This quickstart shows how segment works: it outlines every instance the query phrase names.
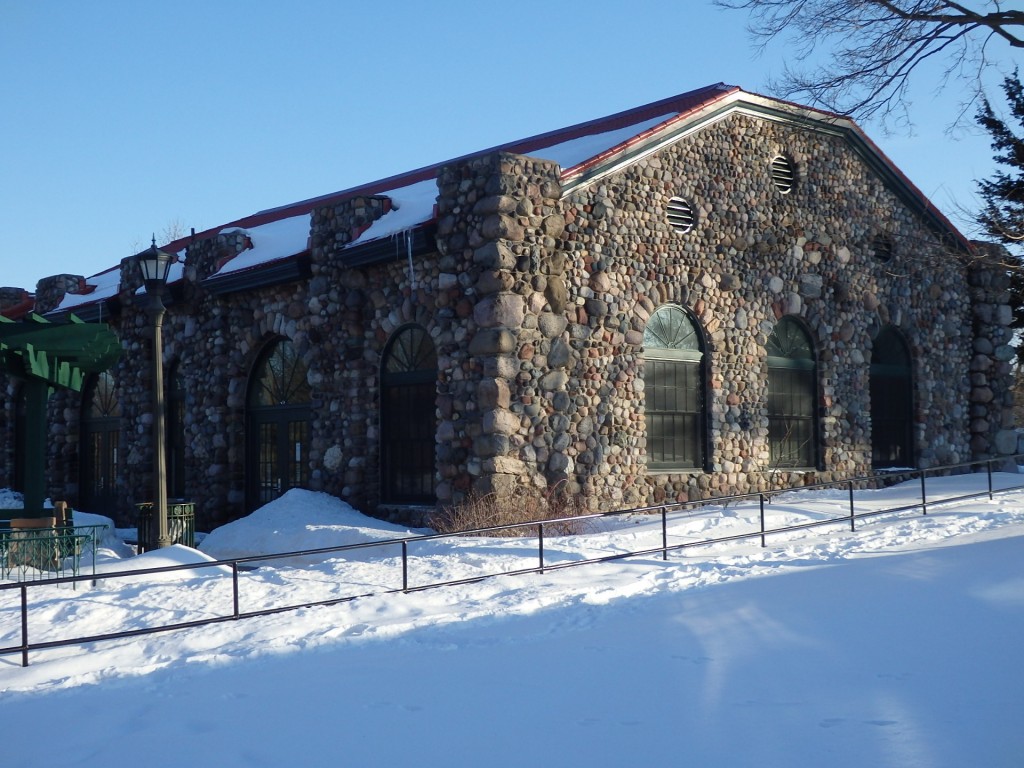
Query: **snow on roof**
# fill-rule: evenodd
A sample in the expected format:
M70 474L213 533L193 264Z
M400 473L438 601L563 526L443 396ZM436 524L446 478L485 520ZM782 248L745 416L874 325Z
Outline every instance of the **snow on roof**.
M224 264L217 274L224 274L252 268L267 263L299 254L308 249L309 245L311 218L310 214L303 214L248 228L240 227L228 227L219 231L221 235L240 231L248 235L252 243L252 248L245 250Z
M83 305L90 304L115 296L119 292L121 274L120 265L104 271L85 279L86 288L90 287L94 289L85 293L66 293L55 311L70 310Z
M119 265L89 277L85 278L86 292L78 293L66 293L61 302L52 312L73 310L79 307L96 303L117 295L120 291L121 269ZM184 266L180 254L171 252L177 260L171 265L168 277L168 285L175 283L183 279L184 273ZM142 292L144 288L140 286L136 293Z
M644 121L606 132L578 137L540 149L532 154L557 162L564 169L571 168L626 142L631 138L674 117L677 113L673 111Z
M414 189L426 191L420 184L436 185L437 172L444 166L501 151L555 160L565 170L602 156L628 143L632 139L714 102L742 91L736 86L717 83L656 102L615 114L530 137L508 142L393 176L332 193L264 210L214 229L199 233L196 237L202 239L234 227L250 233L254 227L304 214L310 214L315 208L339 203L360 195L385 195L396 199L399 190L406 189L411 197ZM368 238L360 237L360 243L386 236L382 230ZM182 238L167 247L186 247L189 238ZM387 234L393 234L406 228L397 226ZM428 217L414 224L429 221Z
M369 227L347 247L387 237L412 228L433 219L437 193L437 186L434 178L380 193L392 200L392 209Z
M308 249L311 221L311 214L301 214L268 223L250 227L228 227L220 230L220 234L243 232L252 240L252 246L227 262L216 274L225 274L254 268L268 263L300 254ZM392 208L345 247L350 247L390 236L407 230L433 219L437 188L434 179L430 179L378 193L391 199Z
M166 244L165 251L184 250L193 238L203 239L217 234L242 231L252 239L252 247L225 263L217 274L237 272L295 256L308 250L312 212L318 207L336 204L360 195L385 196L392 200L392 209L375 222L347 247L388 237L431 221L435 214L436 176L442 166L501 151L538 157L558 162L565 178L570 178L595 165L599 165L631 146L716 105L741 99L783 104L776 100L745 92L736 86L717 83L656 102L590 121L510 142L345 190L265 210L210 230ZM106 272L87 281L97 288L91 293L66 296L61 309L87 304L115 294L118 286L106 282ZM867 138L858 133L917 197L923 199L929 212L934 210L920 191L913 187ZM945 222L952 232L957 232L951 224Z

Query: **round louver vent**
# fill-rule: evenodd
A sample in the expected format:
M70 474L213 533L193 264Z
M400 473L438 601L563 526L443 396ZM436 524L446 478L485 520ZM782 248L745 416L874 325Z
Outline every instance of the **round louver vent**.
M892 259L894 252L894 243L892 237L882 234L877 236L873 239L872 246L872 254L875 259L882 262L887 262Z
M674 197L669 200L667 211L667 217L669 225L676 231L682 233L689 232L693 227L695 220L695 215L691 204L682 198Z
M777 189L783 194L789 193L794 187L796 178L794 166L791 159L783 155L779 155L772 160L771 165L771 170L772 180Z

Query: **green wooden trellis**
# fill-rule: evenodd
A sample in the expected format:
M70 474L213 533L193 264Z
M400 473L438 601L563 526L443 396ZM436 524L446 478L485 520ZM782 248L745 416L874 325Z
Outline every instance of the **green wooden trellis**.
M24 465L25 469L24 517L44 517L47 416L47 397L55 387L81 392L86 376L107 370L117 361L121 353L120 341L105 323L86 323L72 315L68 323L53 323L36 314L30 314L27 319L16 322L0 316L0 369L23 382L26 404Z

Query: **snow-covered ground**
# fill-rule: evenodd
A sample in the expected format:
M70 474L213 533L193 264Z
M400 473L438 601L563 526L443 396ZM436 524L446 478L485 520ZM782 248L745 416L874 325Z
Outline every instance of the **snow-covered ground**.
M1024 631L1024 491L861 522L855 534L841 524L773 536L763 550L758 539L623 560L403 594L380 594L334 605L133 638L34 652L26 669L17 655L0 657L0 766L403 766L654 765L1007 768L1024 766L1024 676L1019 653ZM220 566L200 571L99 580L94 587L30 589L30 637L34 641L149 626L230 612L230 578ZM417 534L367 518L330 497L295 490L253 515L209 534L199 551L177 547L136 557L112 534L104 540L96 566L102 572L389 539ZM240 576L241 610L396 589L401 583L400 546L268 563ZM411 585L535 565L537 540L464 538L409 543ZM660 546L660 520L631 518L590 524L585 535L545 540L546 564ZM758 529L756 506L684 514L671 522L669 544ZM768 511L768 526L844 514L844 492L776 496ZM21 635L16 591L0 592L0 646L15 645ZM858 498L858 510L919 494L919 484L911 483ZM956 494L985 483L982 476L929 480L929 494ZM1021 483L1022 476L996 475L999 486Z

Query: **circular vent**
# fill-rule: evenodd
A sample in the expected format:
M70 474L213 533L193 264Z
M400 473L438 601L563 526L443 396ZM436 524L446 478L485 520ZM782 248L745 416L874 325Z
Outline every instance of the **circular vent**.
M872 256L877 260L883 262L887 262L891 260L893 256L895 247L893 239L889 236L884 234L880 234L875 236L872 242Z
M669 200L667 211L667 217L669 225L676 231L681 233L685 233L691 230L695 222L695 215L691 204L687 201L678 197L674 197Z
M776 188L783 194L789 193L794 187L796 178L794 165L791 159L784 155L779 155L774 158L771 163L771 170L772 180Z

